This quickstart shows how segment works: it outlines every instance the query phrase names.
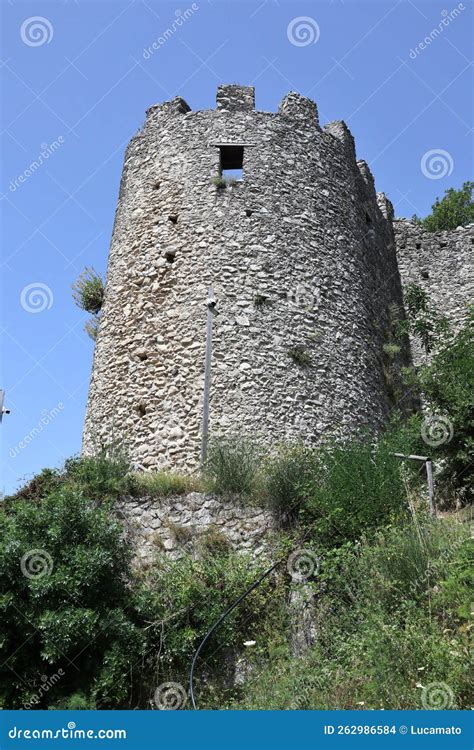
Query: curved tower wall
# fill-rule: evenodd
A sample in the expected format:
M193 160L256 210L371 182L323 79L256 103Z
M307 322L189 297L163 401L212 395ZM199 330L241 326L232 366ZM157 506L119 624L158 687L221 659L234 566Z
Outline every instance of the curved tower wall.
M395 257L391 205L384 196L376 197L372 177L365 163L356 161L353 138L344 123L338 121L320 129L315 103L292 92L284 98L277 113L255 111L253 88L226 85L218 88L217 109L192 112L182 98L149 108L144 129L132 140L127 149L109 259L105 299L96 347L84 433L84 451L91 451L96 441L124 438L134 461L145 468L174 467L192 471L200 457L208 286L212 285L217 302L213 322L212 375L210 398L210 434L257 434L273 444L283 439L314 441L331 434L346 435L362 428L381 426L393 404L393 388L388 382L382 346L390 341L391 309L402 304L400 281ZM243 146L243 181L220 190L213 182L220 163L220 147Z

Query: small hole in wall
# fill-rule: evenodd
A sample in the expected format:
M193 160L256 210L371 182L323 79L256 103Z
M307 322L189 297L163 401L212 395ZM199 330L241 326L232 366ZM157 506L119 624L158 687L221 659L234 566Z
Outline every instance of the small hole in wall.
M171 250L166 252L165 253L165 258L167 262L172 263L173 263L175 259L176 252L175 250Z
M251 217L253 212L252 210L248 209L247 210L246 208L245 213L247 217Z
M178 215L176 214L172 214L174 215L169 215L168 218L173 224L176 224L178 219Z
M422 270L421 273L421 277L424 279L429 279L429 272L426 270Z
M421 249L422 245L421 242L416 242L415 245L416 249Z
M146 352L140 351L137 354L137 356L140 361L144 361L148 359L148 355Z
M146 406L143 404L141 403L136 406L136 410L139 416L141 417L145 416L146 412Z
M159 181L155 181L153 184L153 188L156 190L160 188L161 183Z

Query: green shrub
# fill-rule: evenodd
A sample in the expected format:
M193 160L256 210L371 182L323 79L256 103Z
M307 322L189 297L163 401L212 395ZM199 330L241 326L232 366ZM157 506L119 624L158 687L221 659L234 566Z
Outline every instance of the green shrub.
M284 524L295 520L300 510L304 505L307 492L306 484L310 476L315 463L314 452L301 445L296 446L283 446L271 457L267 459L263 471L263 495L267 504L275 514L279 522Z
M122 537L122 528L105 513L72 489L67 486L38 503L17 500L0 518L0 617L2 621L2 666L0 670L0 707L5 708L22 708L26 703L41 709L70 699L80 691L91 701L109 707L125 707L139 685L140 673L136 666L141 656L144 639L131 614L131 597L127 582L130 576L130 552ZM44 675L55 675L63 675L46 693L41 689Z
M391 448L381 439L375 446L362 440L318 448L314 468L304 490L306 495L305 514L306 521L311 523L320 542L326 547L357 539L367 530L383 525L405 513L407 507L406 492L400 469L400 461L391 454Z
M121 446L111 445L100 447L94 455L68 459L65 463L65 471L68 483L74 487L81 489L85 496L98 502L104 502L129 493L134 489L133 479L130 474L130 465L128 457Z
M219 190L225 189L227 186L227 181L222 175L218 174L219 175L215 175L212 179L212 184Z
M79 308L93 314L98 314L102 307L104 296L104 283L101 277L97 274L93 268L86 267L83 272L74 283L72 287L73 291L73 298Z
M201 553L205 556L216 556L221 557L230 553L231 549L231 545L228 539L222 531L212 524L201 536L199 540L199 548Z
M4 502L7 504L13 501L20 500L38 501L44 498L51 492L59 488L64 481L64 475L59 471L55 469L48 469L46 468L32 478L16 492L11 496L4 497Z
M89 337L94 341L96 341L98 333L100 321L100 316L93 316L84 324L84 329Z
M429 684L443 682L448 702L445 708L469 708L472 704L468 642L468 621L465 615L471 596L467 584L469 532L467 525L430 519L422 514L404 525L386 529L374 538L328 551L322 561L317 607L318 642L315 648L299 659L282 658L262 660L243 689L243 697L234 701L232 707L242 709L405 709L423 708L422 697Z
M421 220L421 224L430 232L435 232L445 230L450 230L474 222L474 204L472 200L472 193L474 186L474 182L466 181L459 190L452 188L447 189L444 196L440 201L438 197L433 205L431 214Z
M422 369L419 378L420 386L431 412L441 428L441 437L444 429L446 439L442 439L440 443L429 448L435 458L439 457L445 460L443 478L462 490L461 497L466 502L473 499L474 475L474 307L470 309L468 321L451 342L445 344L434 356L430 365Z
M215 439L210 442L206 464L204 468L204 475L213 491L218 494L234 494L248 497L256 491L261 454L260 450L254 442L246 438L238 437Z
M139 609L142 618L154 624L148 630L149 645L155 643L157 652L161 649L161 656L157 667L157 683L168 680L186 682L191 659L202 638L223 613L258 577L269 564L267 560L256 561L247 555L226 552L219 555L214 548L213 553L197 559L187 555L174 562L163 560L154 566L147 579L147 588L142 589ZM280 629L284 631L286 621L285 606L285 590L280 584L280 579L269 577L245 599L212 635L197 665L195 687L201 708L211 699L213 688L225 675L231 654L242 651L245 640L256 640L259 648L265 653L270 639ZM221 707L223 703L222 691L215 695L213 707Z
M416 284L412 283L407 286L404 293L404 300L407 313L407 317L397 322L397 336L400 340L409 333L418 339L427 355L431 352L446 339L449 329L448 319L441 315L431 306L427 292Z

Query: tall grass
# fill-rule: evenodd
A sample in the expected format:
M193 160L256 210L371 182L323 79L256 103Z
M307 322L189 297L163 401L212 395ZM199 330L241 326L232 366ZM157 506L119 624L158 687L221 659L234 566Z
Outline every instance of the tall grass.
M207 459L204 469L204 477L208 485L216 494L225 495L236 495L248 497L257 492L259 473L261 462L261 451L255 442L243 437L231 437L212 440L210 444Z

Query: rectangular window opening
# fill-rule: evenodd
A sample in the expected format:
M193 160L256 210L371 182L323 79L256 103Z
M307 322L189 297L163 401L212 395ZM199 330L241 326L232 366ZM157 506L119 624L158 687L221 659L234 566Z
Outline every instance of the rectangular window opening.
M220 146L220 170L221 176L225 179L242 181L244 176L243 171L243 164L244 150L243 146Z

